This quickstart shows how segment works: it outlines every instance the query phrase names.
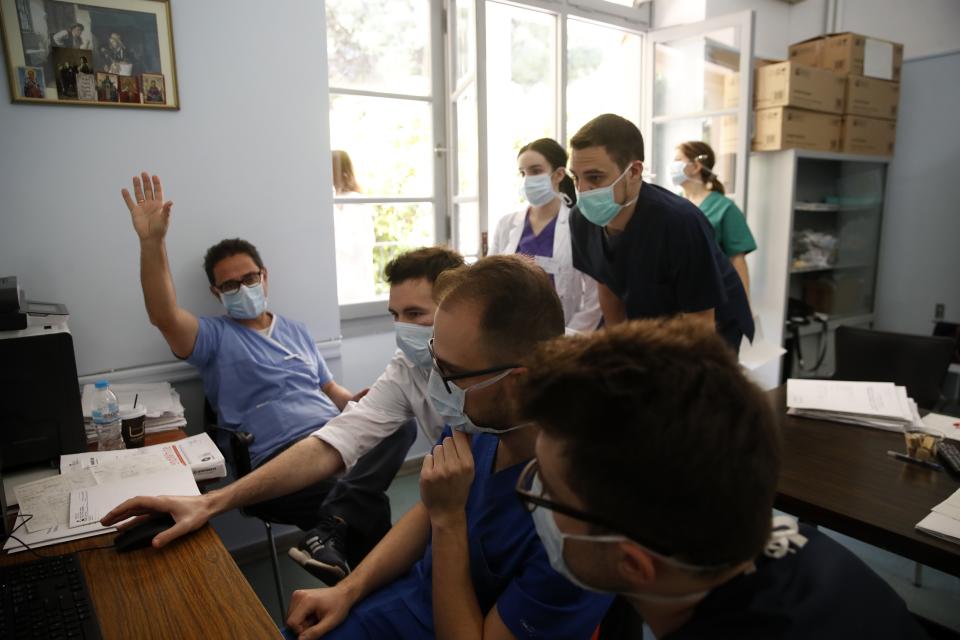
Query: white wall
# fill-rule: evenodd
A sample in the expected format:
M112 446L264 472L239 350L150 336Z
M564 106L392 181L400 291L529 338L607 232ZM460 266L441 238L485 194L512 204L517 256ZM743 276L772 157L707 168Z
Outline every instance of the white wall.
M146 320L138 276L138 243L119 193L134 173L144 169L160 174L175 205L168 241L174 278L182 305L198 313L219 313L200 266L204 249L225 236L242 236L257 244L271 272L271 307L307 322L318 341L339 335L333 237L323 1L287 0L282 5L254 0L207 0L203 2L174 1L171 5L182 110L163 112L131 109L13 104L0 97L0 275L19 275L29 297L66 303L70 311L80 374L173 360L160 335Z
M947 320L960 323L960 214L953 189L960 166L960 129L957 125L955 105L960 104L960 57L959 53L906 62L902 71L901 98L895 155L888 174L887 206L884 213L876 305L876 327L880 329L930 335L935 303L945 303Z
M755 52L760 57L785 58L789 44L822 34L827 31L851 31L904 43L904 56L908 59L960 49L960 3L956 0L849 0L807 0L791 5L779 0L653 0L653 24L655 28L690 22L746 10L756 11ZM836 7L834 24L834 3Z

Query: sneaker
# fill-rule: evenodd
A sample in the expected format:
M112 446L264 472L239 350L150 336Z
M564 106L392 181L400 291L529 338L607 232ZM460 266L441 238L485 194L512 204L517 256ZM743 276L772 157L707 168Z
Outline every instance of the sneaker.
M314 576L324 582L329 586L333 586L349 573L350 569L346 559L345 541L348 525L341 517L327 515L323 517L317 527L309 531L297 547L290 548L288 554L292 559Z

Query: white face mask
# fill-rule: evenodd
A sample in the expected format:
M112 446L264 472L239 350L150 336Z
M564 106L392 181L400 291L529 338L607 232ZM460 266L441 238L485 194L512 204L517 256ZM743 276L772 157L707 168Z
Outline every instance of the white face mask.
M669 166L669 173L672 183L677 186L681 186L685 182L692 178L684 172L688 162L681 160L674 160Z
M431 366L432 360L429 350L428 344L433 332L433 327L411 323L395 322L396 343L407 358L417 366L424 368Z
M511 373L514 369L508 369L487 380L475 384L465 389L461 388L452 382L449 383L450 392L448 392L440 373L435 368L431 371L428 383L428 395L435 410L451 428L470 434L481 433L502 434L530 425L526 423L503 429L477 426L464 412L465 397L467 391L484 388L497 383Z
M559 195L554 191L551 179L550 174L538 174L540 175L525 176L522 187L522 194L528 203L533 206L541 206L552 202Z
M260 316L267 308L267 300L264 294L263 283L261 282L253 286L241 285L238 291L228 294L218 293L220 300L226 309L229 316L235 319L254 319Z

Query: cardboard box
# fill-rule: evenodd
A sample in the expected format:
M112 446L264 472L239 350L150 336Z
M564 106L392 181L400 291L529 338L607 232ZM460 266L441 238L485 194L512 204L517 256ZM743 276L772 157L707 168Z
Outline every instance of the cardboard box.
M899 82L903 56L903 45L898 43L846 32L811 39L789 46L789 60L804 64L810 64L843 75L852 75L872 77Z
M724 76L723 97L723 108L736 108L739 106L740 78L739 72L734 72Z
M755 111L755 132L752 148L758 151L777 150L791 148L801 148L825 151L838 151L840 147L841 116L785 107L778 107Z
M844 113L876 118L896 120L897 115L900 87L899 83L876 79L857 76L846 76L845 107Z
M853 115L843 115L840 150L844 152L869 155L892 155L894 151L896 128L896 122L892 120L886 120Z
M755 103L756 109L766 109L776 107L789 106L811 110L838 114L843 113L846 82L844 78L829 71L788 61L777 64L767 65L756 70Z
M721 116L719 120L718 144L715 150L718 157L724 155L737 153L738 138L738 120L737 116ZM716 171L720 169L715 167Z

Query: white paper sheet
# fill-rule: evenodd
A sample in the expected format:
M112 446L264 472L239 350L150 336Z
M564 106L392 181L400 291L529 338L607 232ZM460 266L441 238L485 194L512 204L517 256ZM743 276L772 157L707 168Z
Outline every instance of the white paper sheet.
M807 409L900 420L908 424L912 423L912 415L907 404L905 392L901 394L894 383L798 379L788 379L787 384L787 406L793 409Z
M55 476L17 486L15 492L19 503L21 515L30 515L23 527L27 532L34 533L47 530L58 525L66 526L68 522L70 491L93 486L98 483L93 474L88 470L72 474Z
M864 67L863 76L892 80L894 51L894 47L893 43L869 37L865 39L864 58Z
M61 473L69 473L73 471L114 463L122 458L138 458L156 451L161 452L170 466L188 465L198 480L212 479L226 477L225 459L206 432L186 439L136 449L63 455L60 462Z
M103 534L115 531L115 527L104 527L98 523L81 527L70 528L65 524L52 527L48 529L32 533L25 531L25 526L19 526L3 546L3 550L14 553L26 550L21 542L32 548L42 547L69 541ZM16 525L21 525L24 519L21 515L17 517Z
M70 517L69 524L70 528L96 523L111 510L124 501L137 496L161 496L165 495L188 496L199 496L199 491L191 471L186 467L174 467L146 475L130 478L121 482L94 486L72 491L70 495Z
M960 417L954 417L933 413L929 413L921 419L923 425L927 428L940 432L947 438L954 440L960 441Z

